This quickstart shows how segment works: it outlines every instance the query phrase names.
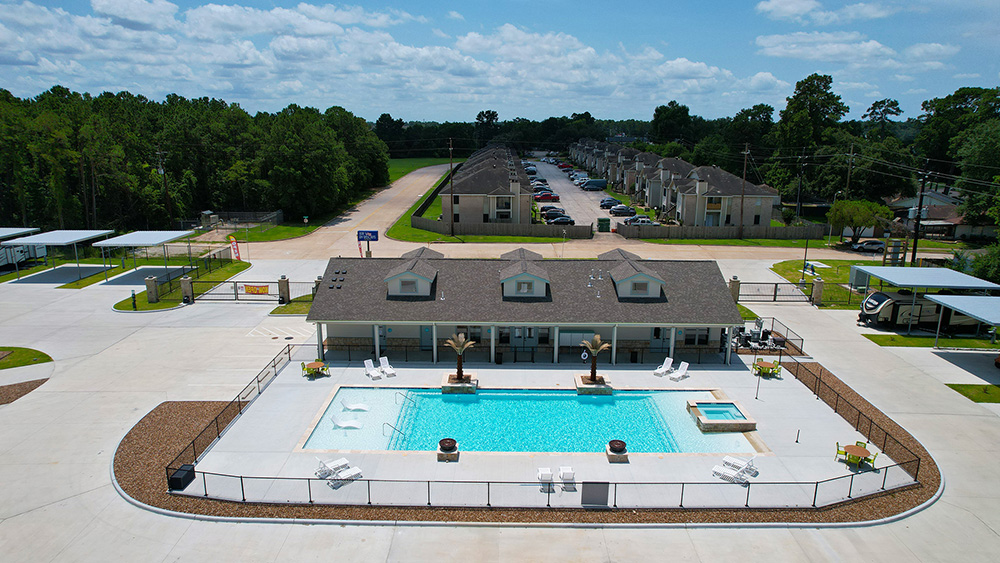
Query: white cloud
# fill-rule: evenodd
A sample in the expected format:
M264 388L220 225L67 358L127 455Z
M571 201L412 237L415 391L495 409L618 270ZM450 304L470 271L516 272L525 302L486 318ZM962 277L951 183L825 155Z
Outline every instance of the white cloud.
M935 61L953 56L959 52L960 47L952 45L945 45L937 43L919 43L911 46L905 49L904 53L908 59L918 61Z
M109 17L111 21L123 27L137 30L160 29L172 27L177 23L173 16L178 11L178 6L165 0L91 0L91 5L95 13Z
M815 0L766 0L756 4L756 10L764 13L773 19L797 19L821 7L821 4Z
M459 20L463 20L464 21L465 19L463 15L456 11L452 10L447 13L447 17L451 19Z
M433 28L432 30L432 34L437 37L446 39L450 39L452 37L443 31L437 28Z
M857 32L796 32L792 34L760 36L756 38L755 43L759 48L758 53L768 56L818 61L848 63L865 65L879 64L887 58L895 56L895 51L877 41L866 39L864 35Z
M827 25L860 20L865 21L884 18L897 12L895 8L879 4L863 3L857 3L845 6L836 11L824 10L822 4L816 0L767 0L758 3L755 9L771 19L795 21L801 23L813 23L819 25Z
M980 73L960 73L953 75L953 79L975 79L981 77Z
M764 92L787 89L790 85L789 83L778 79L771 72L759 72L754 75L745 81L750 91L757 92Z

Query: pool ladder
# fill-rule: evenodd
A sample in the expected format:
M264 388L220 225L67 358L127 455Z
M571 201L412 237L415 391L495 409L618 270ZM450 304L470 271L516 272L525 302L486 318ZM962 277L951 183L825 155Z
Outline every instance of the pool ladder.
M388 422L383 422L382 432L383 430L383 436L387 436L385 433L385 427L388 426L392 429L392 431L389 436L392 436L392 432L398 433L405 438L405 434L395 426Z
M397 391L395 395L405 400L409 401L414 405L416 405L416 401L412 398L406 395L401 392ZM398 404L402 404L400 402L395 399L395 397L394 398L394 403L398 405Z

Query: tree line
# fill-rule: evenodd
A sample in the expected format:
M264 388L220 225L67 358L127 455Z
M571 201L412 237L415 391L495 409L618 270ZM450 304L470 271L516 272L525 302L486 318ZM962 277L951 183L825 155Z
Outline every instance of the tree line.
M188 99L171 93L162 103L126 91L92 96L56 86L32 99L20 99L0 89L0 225L52 228L107 228L121 231L172 228L176 219L192 219L202 210L249 211L284 210L286 220L331 212L372 188L388 184L388 149L367 123L339 106L321 111L292 104L279 112L249 114L237 104L209 98Z

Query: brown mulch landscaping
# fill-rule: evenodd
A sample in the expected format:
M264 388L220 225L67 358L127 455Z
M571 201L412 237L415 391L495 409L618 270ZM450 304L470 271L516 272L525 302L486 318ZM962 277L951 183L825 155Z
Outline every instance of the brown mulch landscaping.
M34 380L0 386L0 405L9 404L34 390L46 382L48 378Z
M915 507L931 498L939 487L940 477L937 467L926 450L909 434L818 364L801 364L816 372L821 371L823 380L856 405L877 424L889 432L920 458L920 484L816 509L615 509L601 510L556 508L546 509L401 507L308 505L243 503L167 494L165 468L213 418L221 412L228 402L163 402L135 425L121 442L114 459L114 473L122 489L131 497L145 504L179 512L237 518L323 519L340 520L476 522L489 523L607 523L630 524L679 523L804 523L859 522L889 517Z

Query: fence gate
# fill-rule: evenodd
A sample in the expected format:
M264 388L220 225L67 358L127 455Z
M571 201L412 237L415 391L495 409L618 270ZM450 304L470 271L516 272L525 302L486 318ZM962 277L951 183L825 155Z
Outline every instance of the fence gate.
M277 302L279 298L278 286L277 282L235 281L217 282L192 280L196 300L211 301L272 301Z
M811 302L812 288L813 282L805 282L801 284L789 283L777 283L741 282L739 289L739 302Z

